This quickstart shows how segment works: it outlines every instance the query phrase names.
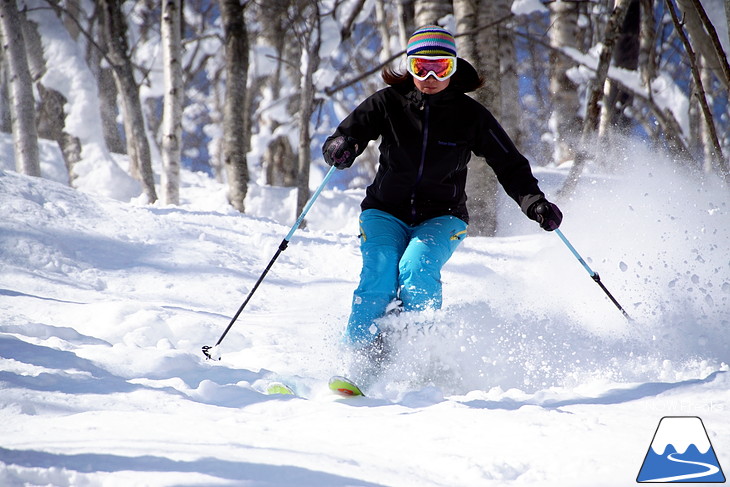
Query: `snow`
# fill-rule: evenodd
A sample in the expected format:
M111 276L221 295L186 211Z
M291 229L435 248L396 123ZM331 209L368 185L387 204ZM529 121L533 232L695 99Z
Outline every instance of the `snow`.
M43 80L68 96L66 123L85 145L76 190L69 189L59 148L45 141L41 145L43 180L15 174L10 138L0 138L0 388L0 484L4 486L179 486L332 487L611 486L633 484L662 416L701 416L721 465L730 465L730 391L728 326L730 322L729 203L727 189L711 178L701 181L641 142L619 141L608 151L618 170L610 175L590 167L573 198L559 203L566 217L561 229L631 316L627 322L555 234L540 231L504 195L497 238L468 237L443 270L445 309L384 319L397 337L393 364L363 398L337 399L325 387L330 375L343 373L345 357L340 341L360 267L357 221L362 190L325 189L243 313L216 351L221 361L205 360L200 347L215 344L296 219L294 191L260 185L254 169L243 216L226 204L226 188L201 173L182 172L181 207L140 204L140 186L123 172L126 162L108 154L100 129L95 83L69 35L44 10L28 10L42 24L49 69ZM543 189L553 196L568 171L565 167L535 170ZM264 395L267 383L281 379L296 389L297 397ZM517 15L545 9L540 1L520 0L512 8ZM667 79L661 107L683 107ZM319 186L326 168L314 164L310 185ZM266 113L276 120L280 105L273 104ZM256 66L266 70L265 57L258 56ZM613 72L631 84L627 73ZM330 73L323 59L322 78Z
M224 188L202 174L183 172L182 206L143 206L76 191L52 180L28 178L6 169L0 175L0 267L0 388L0 484L5 486L226 485L269 486L413 486L626 485L634 481L661 416L701 416L722 466L730 464L729 379L730 345L726 339L730 302L730 275L725 245L730 237L727 190L712 181L699 182L645 147L627 144L614 155L624 162L621 175L587 174L577 196L561 204L566 216L562 230L634 319L627 322L556 236L539 230L505 199L498 238L468 237L444 269L444 310L386 319L399 334L393 365L363 398L337 399L325 387L329 375L343 373L344 353L339 342L361 263L356 235L360 191L326 189L309 212L306 229L299 229L219 348L220 361L205 360L200 347L214 344L295 221L293 193L289 189L252 186L244 216L227 207ZM273 380L283 380L297 389L298 397L272 396L261 392ZM536 171L546 190L553 193L564 174L562 168ZM312 185L319 185L322 171L313 171Z
M549 9L539 0L515 0L511 6L511 10L514 15L528 15L536 12L543 13L549 12Z

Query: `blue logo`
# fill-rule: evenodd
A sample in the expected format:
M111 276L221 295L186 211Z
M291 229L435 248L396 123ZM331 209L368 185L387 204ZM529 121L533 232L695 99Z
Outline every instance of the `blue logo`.
M684 483L700 482L705 483L724 483L726 480L703 423L699 417L688 416L686 417L664 417L660 421L637 478L637 482L644 483L667 483L671 482Z

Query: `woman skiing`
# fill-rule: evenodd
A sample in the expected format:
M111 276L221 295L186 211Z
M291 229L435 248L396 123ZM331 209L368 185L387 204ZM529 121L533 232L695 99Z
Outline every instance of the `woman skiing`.
M515 200L527 217L538 222L543 229L551 231L560 226L562 214L556 205L549 202L541 191L528 163L493 116L484 106L465 94L480 87L483 82L471 64L457 56L454 38L446 29L431 24L415 31L407 45L407 73L384 69L382 77L389 86L371 95L344 119L322 147L326 163L339 169L349 168L371 140L381 137L378 171L361 204L360 237L363 263L359 284L354 293L351 312L345 335L346 342L369 363L377 365L383 354L383 340L375 320L383 316L391 303L400 300L403 311L439 309L442 304L441 269L467 234L468 217L465 189L468 163L472 152L486 159L507 194Z

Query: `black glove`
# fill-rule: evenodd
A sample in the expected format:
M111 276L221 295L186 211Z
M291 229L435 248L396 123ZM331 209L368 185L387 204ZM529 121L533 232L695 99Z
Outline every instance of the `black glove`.
M341 169L349 168L353 163L357 155L358 145L356 139L348 136L339 136L327 140L323 146L323 154L325 162L329 165Z
M552 231L558 228L562 221L563 216L561 211L555 204L550 202L545 199L541 199L533 204L528 212L528 216L539 223L542 229L548 231Z

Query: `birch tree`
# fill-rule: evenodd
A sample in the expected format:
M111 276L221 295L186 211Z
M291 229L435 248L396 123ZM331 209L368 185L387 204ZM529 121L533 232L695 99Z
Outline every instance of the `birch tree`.
M727 31L730 36L730 0L724 0L725 14L727 27Z
M603 87L606 81L615 43L628 9L629 0L616 0L614 8L608 20L603 37L602 48L600 52L594 79L589 84L588 96L586 110L579 147L573 164L563 186L559 192L559 197L567 196L574 191L589 155L586 151L591 139L597 131L600 116L601 102L603 98Z
M229 191L228 196L230 204L239 211L244 212L249 177L246 154L247 150L245 137L246 129L245 109L249 48L247 31L244 19L244 8L239 0L220 0L221 16L224 38L226 64L225 71L225 100L223 108L223 160L228 180Z
M22 19L15 0L1 0L0 5L0 32L2 36L2 45L5 64L8 73L11 123L14 145L14 152L17 171L23 174L37 177L41 176L36 123L36 115L32 81L28 63L22 26Z
M141 182L143 190L149 203L154 203L157 199L152 168L150 148L145 129L145 122L139 95L139 87L135 79L132 63L130 58L127 37L127 28L124 14L121 8L121 0L100 0L101 15L108 60L112 66L115 83L121 97L125 131L127 139L127 151L130 161L130 174Z
M391 58L393 54L391 49L390 38L390 33L384 0L376 0L376 20L379 34L382 40L382 48L379 57L380 62L384 62Z
M501 111L501 85L499 53L499 36L493 24L500 7L491 0L455 0L453 5L457 26L457 52L474 66L478 73L485 78L484 86L471 95L484 105L499 119ZM469 165L467 180L467 191L469 195L470 233L475 235L490 236L496 233L497 221L498 182L495 175L484 159L474 157Z
M501 107L500 122L511 137L517 147L521 148L523 140L522 117L522 111L519 107L519 95L517 60L517 55L514 38L514 26L511 20L511 8L514 0L494 0L494 21L497 37L499 41L498 46L500 70L500 101Z
M682 13L682 24L687 30L691 39L694 50L703 56L705 68L716 76L724 83L726 88L730 89L730 74L727 67L727 55L720 44L714 27L708 18L699 0L675 0Z
M415 0L414 4L415 16L415 28L431 24L438 24L440 20L448 15L453 13L452 0Z
M164 102L162 122L162 160L163 166L162 183L163 203L168 204L178 205L180 201L179 197L180 161L181 157L182 111L183 85L182 81L181 44L181 27L182 21L181 0L164 0L162 7L162 18L161 31L163 52L164 88Z
M704 128L705 132L704 137L708 139L709 147L705 149L708 156L709 161L707 165L709 168L717 166L720 174L726 183L730 183L730 171L723 155L716 129L713 116L706 95L698 61L692 45L689 39L683 29L683 25L679 19L679 15L670 0L665 0L677 32L684 46L689 59L694 83L697 100L702 110L705 126Z
M657 65L655 51L656 36L657 36L653 13L654 7L654 0L640 0L641 8L640 19L641 17L639 47L639 60L638 67L643 85L651 97L651 92L648 88L656 77Z
M402 45L404 49L411 34L415 31L417 27L415 24L415 11L414 4L415 0L397 0L398 33Z
M559 0L550 4L550 13L551 27L549 31L550 45L555 49L550 52L550 90L553 106L553 111L550 121L550 125L554 138L554 161L559 164L574 158L573 148L580 130L579 109L580 105L578 87L568 76L568 71L576 65L567 57L560 54L560 50L566 48L579 48L579 3Z
M641 15L640 0L629 0L628 9L617 39L613 55L613 60L616 67L634 71L638 70L639 56L639 31L641 23ZM631 105L632 97L631 93L623 90L616 83L607 78L604 88L604 106L601 114L599 128L599 135L601 139L615 129L625 132L629 129L631 122L625 114L625 109Z

